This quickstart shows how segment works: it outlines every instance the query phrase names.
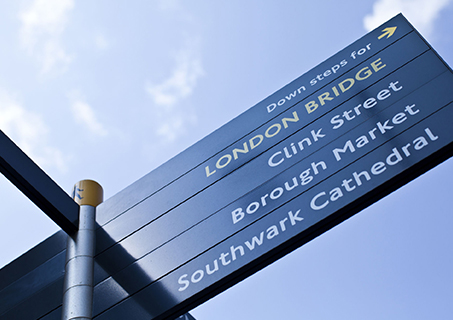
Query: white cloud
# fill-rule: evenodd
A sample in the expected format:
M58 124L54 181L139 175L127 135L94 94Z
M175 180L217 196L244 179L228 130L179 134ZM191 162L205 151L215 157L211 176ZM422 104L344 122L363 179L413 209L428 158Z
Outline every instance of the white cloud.
M60 72L64 71L72 60L72 57L65 51L60 42L60 39L65 29L70 11L74 8L74 0L34 0L27 9L20 13L19 18L22 24L20 32L21 40L24 47L28 50L29 54L38 59L42 66L41 73L48 73L52 71L56 71Z
M366 30L370 31L377 27L397 14L401 12L424 36L429 36L432 31L434 22L440 11L448 5L452 0L377 0L373 6L373 13L364 17L364 26Z
M186 47L178 53L174 70L170 76L159 84L152 84L148 81L145 86L146 91L150 96L156 107L156 114L158 118L158 125L156 131L158 135L165 138L169 141L175 140L178 136L182 134L187 123L195 123L196 119L195 115L191 114L187 108L182 109L175 111L175 109L182 100L190 96L194 90L200 77L204 75L204 71L202 65L195 42L188 42Z
M55 167L61 172L67 171L66 160L63 155L59 150L48 145L47 141L48 139L49 130L40 115L30 112L23 108L17 100L5 91L0 88L0 128L31 158L40 166Z
M82 125L91 133L98 136L104 136L108 135L108 132L102 124L98 120L92 107L88 104L80 99L73 99L71 107L72 112L77 123Z
M193 92L198 80L204 73L200 59L194 56L190 50L182 50L176 58L176 65L171 76L159 84L155 85L148 83L146 85L146 90L157 105L170 107L174 105L182 99L187 97Z

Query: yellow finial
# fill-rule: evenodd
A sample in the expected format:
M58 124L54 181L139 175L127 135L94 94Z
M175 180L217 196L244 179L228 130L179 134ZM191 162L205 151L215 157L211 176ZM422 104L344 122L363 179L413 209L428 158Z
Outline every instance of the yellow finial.
M90 180L82 180L75 184L73 191L73 200L80 205L90 205L94 207L98 206L99 204L103 202L103 189L96 181Z

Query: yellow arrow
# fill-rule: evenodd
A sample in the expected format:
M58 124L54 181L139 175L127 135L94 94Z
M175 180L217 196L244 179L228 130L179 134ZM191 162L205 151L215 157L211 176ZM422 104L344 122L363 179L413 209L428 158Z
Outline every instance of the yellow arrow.
M378 38L378 39L382 39L383 37L387 36L387 38L390 38L394 33L397 28L398 27L388 27L381 31L383 32Z

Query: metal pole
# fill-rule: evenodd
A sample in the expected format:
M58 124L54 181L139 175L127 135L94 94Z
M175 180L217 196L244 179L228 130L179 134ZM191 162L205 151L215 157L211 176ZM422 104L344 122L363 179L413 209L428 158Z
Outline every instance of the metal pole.
M79 220L79 230L73 235L68 237L66 257L64 289L62 313L62 320L92 320L93 291L93 278L95 246L95 231L96 223L95 216L96 206L100 204L103 200L103 192L102 188L97 182L90 180L82 180L75 185L73 195L75 201L80 205Z

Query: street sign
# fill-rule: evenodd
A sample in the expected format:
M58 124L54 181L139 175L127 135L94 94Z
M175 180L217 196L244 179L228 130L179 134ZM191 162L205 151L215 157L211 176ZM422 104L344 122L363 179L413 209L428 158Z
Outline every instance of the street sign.
M338 224L451 156L453 151L453 137L449 133L453 112L453 73L449 68L402 15L398 15L265 99L207 137L97 207L97 228L94 303L94 319L160 319L175 318L228 288ZM54 293L55 288L62 286L63 276L59 266L64 260L65 249L51 246L60 237L56 235L31 251L0 272L9 276L0 287L0 297L8 298L8 304L0 312L0 319L8 319L9 315L26 313L24 307L39 300L42 306L33 310L35 318L48 320L57 318L61 312L61 298ZM45 257L17 273L13 266L20 264L38 251ZM21 295L13 295L32 279L36 289Z
M99 207L98 263L109 266L107 272L97 271L95 293L101 298L95 311L97 319L120 319L132 311L144 318L160 319L188 310L241 280L315 237L449 157L452 149L447 119L452 119L451 109L453 76L449 68L402 16L399 15L268 98L186 151ZM160 301L152 310L142 307L147 299ZM162 177L159 184L146 184L154 176ZM166 180L163 173L170 168L172 177ZM107 292L116 287L114 296Z
M7 178L45 213L58 225L67 233L71 234L77 230L78 212L79 207L64 190L63 190L19 148L0 130L0 172Z

